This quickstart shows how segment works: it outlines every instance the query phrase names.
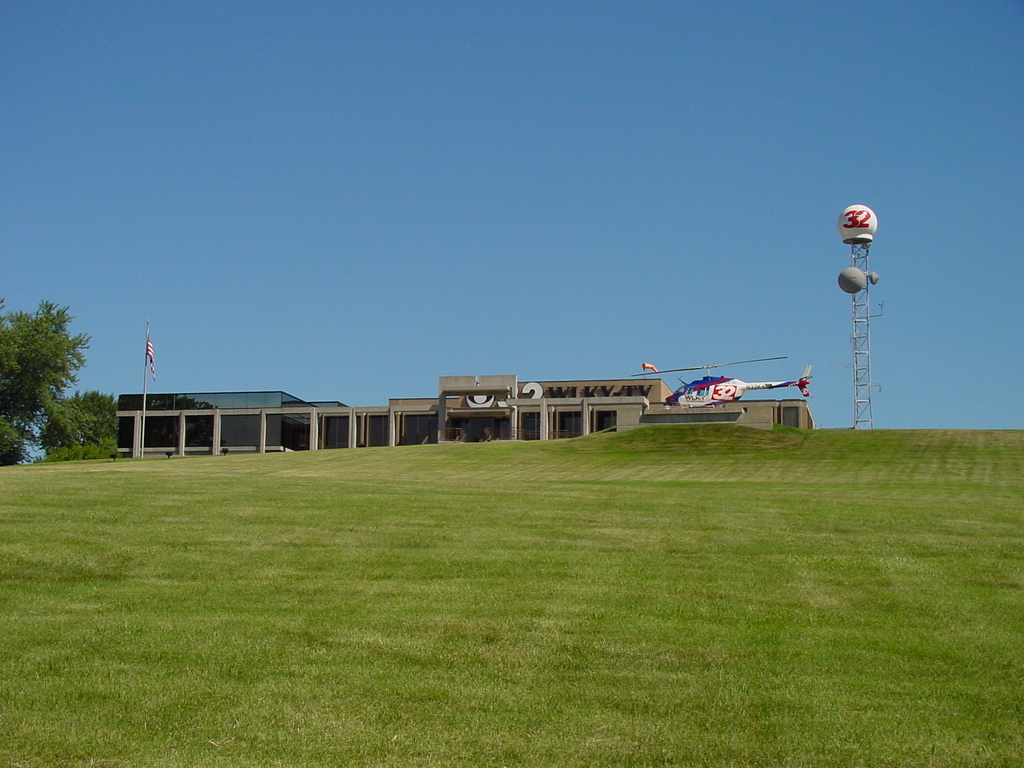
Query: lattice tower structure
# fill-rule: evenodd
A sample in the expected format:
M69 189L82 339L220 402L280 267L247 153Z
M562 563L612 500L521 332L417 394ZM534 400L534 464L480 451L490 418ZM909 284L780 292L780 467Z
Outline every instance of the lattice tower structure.
M852 337L854 388L854 428L873 428L873 416L871 399L873 386L871 368L870 317L870 279L864 290L852 295ZM869 255L871 242L851 244L851 265L867 275L871 274L869 267Z

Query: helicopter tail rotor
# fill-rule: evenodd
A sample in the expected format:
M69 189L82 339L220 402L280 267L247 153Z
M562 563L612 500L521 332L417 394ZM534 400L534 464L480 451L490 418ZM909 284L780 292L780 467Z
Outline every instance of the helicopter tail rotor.
M812 366L808 363L800 379L797 381L797 385L801 393L804 397L810 397L810 393L808 387L810 378L812 378L811 373Z

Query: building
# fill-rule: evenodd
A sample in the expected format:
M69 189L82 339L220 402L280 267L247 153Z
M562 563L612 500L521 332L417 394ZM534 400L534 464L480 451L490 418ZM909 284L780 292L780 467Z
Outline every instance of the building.
M806 400L747 400L706 408L689 408L664 404L671 390L661 379L519 382L516 376L441 376L436 397L417 399L390 399L388 405L353 407L337 401L305 401L281 391L168 394L148 394L145 411L140 393L119 397L119 452L128 455L187 455L308 450L498 440L545 440L581 436L612 428L623 429L649 424L719 422L766 428L779 424L802 428L815 427Z

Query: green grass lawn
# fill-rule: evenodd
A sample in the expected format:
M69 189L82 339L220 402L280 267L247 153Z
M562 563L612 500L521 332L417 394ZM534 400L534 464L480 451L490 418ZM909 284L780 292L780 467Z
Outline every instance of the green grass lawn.
M73 463L0 468L0 766L467 766L1022 766L1024 751L1024 431L800 431L681 425L543 443L500 443L161 460Z

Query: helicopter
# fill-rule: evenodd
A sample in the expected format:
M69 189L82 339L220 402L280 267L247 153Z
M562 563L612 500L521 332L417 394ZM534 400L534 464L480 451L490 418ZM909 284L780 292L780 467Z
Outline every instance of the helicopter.
M737 401L748 391L774 389L793 386L798 387L805 398L810 396L808 387L811 376L811 365L807 366L799 379L788 381L758 382L745 382L736 378L711 375L711 369L748 363L787 359L786 357L772 357L685 368L659 370L651 363L643 363L641 372L631 375L640 376L688 371L704 371L704 376L688 383L680 379L682 386L665 400L667 405L677 405L685 407L708 407Z

